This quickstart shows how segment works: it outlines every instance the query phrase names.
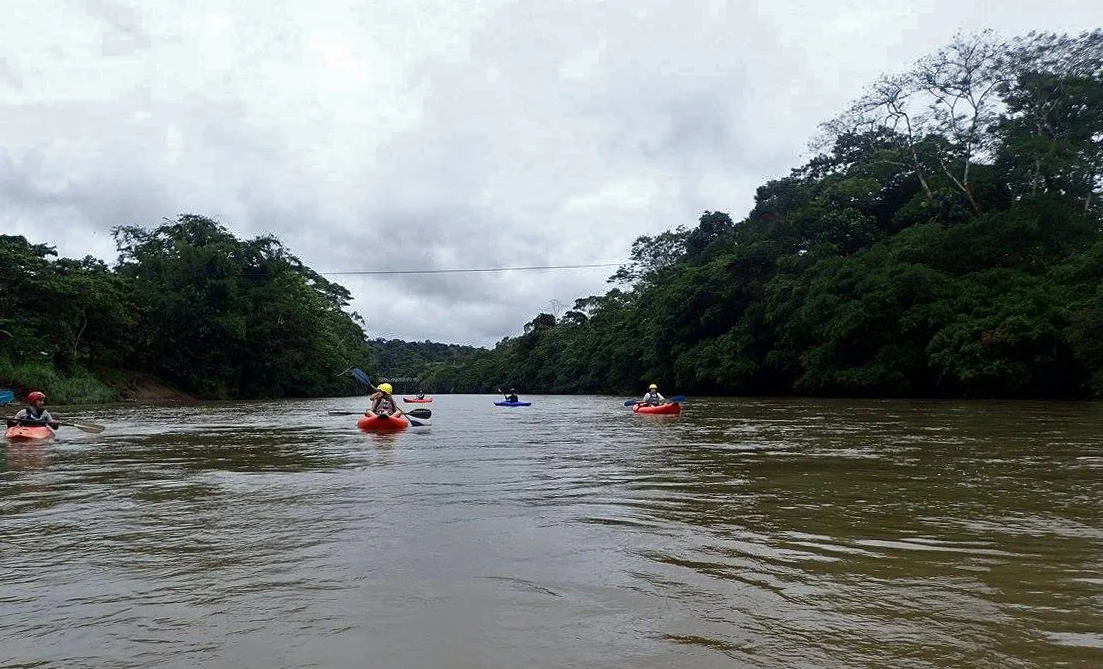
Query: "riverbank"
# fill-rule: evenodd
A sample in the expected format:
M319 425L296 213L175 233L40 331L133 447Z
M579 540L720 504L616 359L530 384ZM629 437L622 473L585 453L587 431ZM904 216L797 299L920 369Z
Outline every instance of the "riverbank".
M198 398L168 384L154 376L146 374L134 374L127 385L122 391L120 400L141 403L184 402L191 402L200 401Z
M16 393L16 403L23 403L28 392L39 390L47 394L49 405L64 405L98 404L125 401L142 403L151 402L191 402L199 399L149 374L121 371L115 371L105 374L96 374L84 369L78 369L70 374L61 374L49 366L38 362L15 364L0 357L0 388L11 389Z

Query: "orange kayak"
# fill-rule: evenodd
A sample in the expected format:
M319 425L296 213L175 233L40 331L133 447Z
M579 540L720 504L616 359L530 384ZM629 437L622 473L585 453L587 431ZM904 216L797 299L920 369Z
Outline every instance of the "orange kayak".
M360 417L357 422L358 428L365 431L390 431L403 430L409 428L409 421L404 417L400 415L386 416L387 415L380 416L373 414L367 414Z
M430 397L423 398L421 399L415 398L403 397L403 401L409 403L430 403L434 400Z
M54 431L46 426L16 426L7 428L5 436L8 440L15 441L37 440L48 439L54 436Z
M657 405L638 404L633 407L633 412L640 414L665 415L673 415L680 414L681 408L680 404L676 402Z

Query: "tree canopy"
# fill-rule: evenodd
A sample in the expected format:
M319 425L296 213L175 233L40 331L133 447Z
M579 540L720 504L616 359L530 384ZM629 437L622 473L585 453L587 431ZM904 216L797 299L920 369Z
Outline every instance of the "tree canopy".
M350 378L339 374L353 364L371 368L361 316L348 312L350 292L312 271L272 236L241 241L214 220L189 214L153 229L129 226L114 229L119 257L114 269L91 257L82 260L58 259L53 247L31 243L21 236L0 236L0 268L10 289L0 293L0 357L8 361L7 367L47 362L63 373L86 371L110 374L118 370L150 373L197 396L210 398L308 396L358 392Z
M541 313L492 349L365 339L361 316L348 312L350 293L306 267L273 237L241 241L211 219L188 215L154 229L117 227L118 264L57 258L53 247L0 235L0 267L7 283L0 295L0 364L47 360L59 370L120 368L152 372L203 397L261 397L355 393L342 371L356 364L432 392L483 392L512 385L523 392L636 393L653 380L669 391L690 393L885 396L1087 398L1103 394L1103 30L1073 36L1038 32L1004 42L987 33L961 35L905 72L883 76L837 117L824 124L815 156L786 175L758 187L752 211L738 222L722 211L704 211L695 224L636 239L606 294L582 297L562 314Z
M431 370L426 387L482 392L508 383L528 392L637 392L652 380L678 392L873 396L1082 397L1103 396L1103 125L1103 31L1074 36L1035 33L1004 43L989 33L962 35L903 74L882 77L846 111L825 125L819 153L803 165L757 189L754 209L738 223L722 212L706 211L694 225L636 239L628 263L609 279L616 286L604 294L582 298L560 317L538 314L520 336L503 340L492 351Z

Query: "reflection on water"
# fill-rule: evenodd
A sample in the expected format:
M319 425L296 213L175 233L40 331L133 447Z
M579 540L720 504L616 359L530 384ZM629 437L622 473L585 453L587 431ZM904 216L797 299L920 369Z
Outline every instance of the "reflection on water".
M614 398L538 398L530 408L503 410L485 396L441 396L433 403L433 426L392 434L362 434L352 418L327 417L327 408L359 409L360 400L104 408L66 415L107 424L102 436L62 431L48 444L5 446L0 477L0 666L493 667L1103 667L1103 526L1101 522L1103 408L1090 404L691 399L681 417L635 416Z
M31 469L43 469L46 465L47 460L46 456L47 450L46 444L42 442L10 442L0 453L0 471L15 471Z

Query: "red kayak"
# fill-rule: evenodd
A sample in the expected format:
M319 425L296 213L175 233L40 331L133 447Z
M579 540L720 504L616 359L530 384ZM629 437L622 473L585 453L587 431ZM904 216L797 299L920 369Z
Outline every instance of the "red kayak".
M423 398L421 399L415 398L403 397L403 401L407 403L430 403L434 400L430 397Z
M636 404L633 408L633 412L640 414L663 415L675 415L680 414L681 408L680 404L676 402L662 404L658 405Z
M357 422L358 428L365 431L391 431L404 430L409 427L409 421L403 416L396 414L391 416L383 415L368 414L360 417Z
M8 440L15 441L23 441L48 439L54 437L54 431L46 426L17 426L6 429L5 436Z

